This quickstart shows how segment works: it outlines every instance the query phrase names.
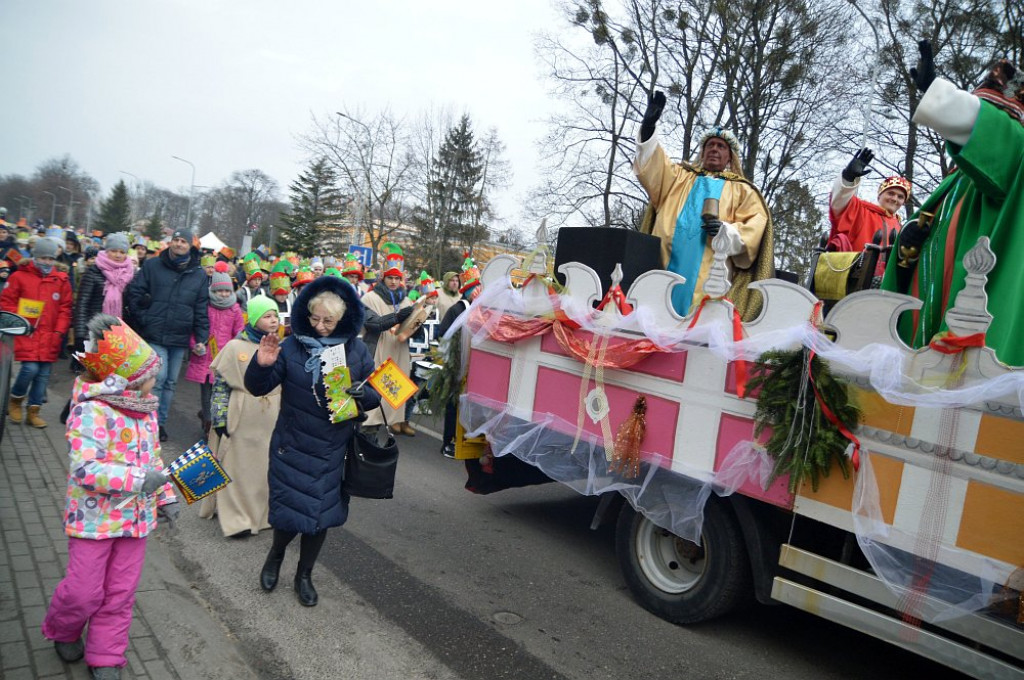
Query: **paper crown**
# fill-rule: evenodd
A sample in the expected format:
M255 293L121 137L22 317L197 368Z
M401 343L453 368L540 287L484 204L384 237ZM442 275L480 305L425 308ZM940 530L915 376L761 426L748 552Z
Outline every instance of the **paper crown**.
M295 264L284 258L280 258L273 266L270 271L271 275L279 274L283 274L290 277L295 272Z
M209 254L207 255L203 255L200 259L200 264L202 267L213 266L215 265L217 261L216 256Z
M234 259L236 255L236 251L234 249L227 246L225 246L218 251L218 255L223 257L228 260Z
M396 244L388 242L384 244L381 249L385 256L384 263L382 269L382 276L403 276L405 266L403 253L401 248Z
M434 297L438 295L434 280L432 278L426 271L422 271L418 281L418 293L425 298Z
M248 280L258 275L262 277L263 273L260 267L260 263L258 257L254 257L243 260L243 269Z
M327 267L324 272L324 276L332 276L338 278L344 278L340 270L334 267Z
M462 271L460 275L460 280L461 286L458 292L463 293L474 286L479 284L481 275L480 271L472 257L467 253L462 267Z
M282 272L272 273L269 280L269 286L271 294L288 293L291 291L291 281L289 276Z
M909 198L911 191L911 183L906 179L900 176L890 176L883 180L878 189L878 196L888 189L893 187L902 189L905 193L906 197Z
M345 257L345 261L341 272L343 276L347 277L351 275L357 275L361 281L364 277L364 273L363 266L358 257L354 254L350 254Z
M76 358L84 367L101 380L115 374L125 379L130 383L138 379L159 363L159 356L140 336L122 321L103 332L103 336L95 344L96 352L76 352Z
M308 267L303 267L298 270L294 283L292 284L295 289L314 280L315 276L311 268L307 266Z

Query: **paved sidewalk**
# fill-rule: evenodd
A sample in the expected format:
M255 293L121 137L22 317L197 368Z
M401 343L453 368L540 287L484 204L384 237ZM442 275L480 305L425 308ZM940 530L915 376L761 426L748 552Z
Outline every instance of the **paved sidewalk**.
M0 676L6 680L66 678L86 679L90 676L83 661L65 665L54 652L52 643L41 635L40 626L47 604L67 565L67 540L61 523L68 466L64 430L57 417L71 386L69 378L56 376L41 414L50 425L42 430L8 422L0 445ZM170 547L161 540L162 528L150 535L145 569L137 595L124 678L141 678L191 680L201 678L259 678L245 660L244 650L226 628L211 615L212 608L198 597L195 589L174 565Z

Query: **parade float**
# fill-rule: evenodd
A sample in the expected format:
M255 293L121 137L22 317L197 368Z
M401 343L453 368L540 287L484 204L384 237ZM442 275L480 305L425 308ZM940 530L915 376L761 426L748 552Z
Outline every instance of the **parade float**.
M559 265L565 286L559 284L543 247L522 262L508 255L491 259L483 273L483 293L447 335L447 370L462 369L457 455L485 474L512 458L583 494L602 496L593 527L617 509L616 544L624 579L640 604L667 619L684 625L723 615L748 600L788 604L908 649L976 677L1024 678L1024 372L1002 364L983 339L991 318L986 311L985 276L997 263L984 237L966 257L967 283L945 316L949 331L921 350L910 349L896 334L896 318L921 306L913 297L871 290L844 297L824 317L819 299L800 286L776 279L751 284L763 296L759 315L745 323L726 297L730 285L720 238L714 239L715 261L701 301L683 318L671 306L671 290L683 277L660 269L640 274L624 292L616 269L607 288L593 269L576 261ZM529 273L522 287L513 287L508 274L518 267Z

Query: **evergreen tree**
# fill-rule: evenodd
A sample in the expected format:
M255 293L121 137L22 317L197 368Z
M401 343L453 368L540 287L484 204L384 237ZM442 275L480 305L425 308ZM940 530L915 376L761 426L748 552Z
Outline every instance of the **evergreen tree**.
M448 269L454 269L462 260L461 254L463 249L478 240L482 177L484 166L482 155L474 135L469 115L463 115L458 125L449 130L431 162L426 190L427 204L418 211L414 220L419 229L420 238L414 253L417 265L438 273Z
M313 162L290 186L291 213L282 217L282 227L277 242L278 249L284 251L294 251L307 256L323 253L331 239L330 228L339 219L343 200L337 185L337 175L326 159L322 158ZM340 244L329 243L332 248Z
M106 234L127 231L131 225L131 211L127 187L122 179L113 188L110 197L101 203L97 224L97 228L101 230Z
M154 240L158 240L162 238L163 234L162 232L163 222L161 215L161 206L158 205L155 209L152 216L147 222L144 229L144 233L147 238Z

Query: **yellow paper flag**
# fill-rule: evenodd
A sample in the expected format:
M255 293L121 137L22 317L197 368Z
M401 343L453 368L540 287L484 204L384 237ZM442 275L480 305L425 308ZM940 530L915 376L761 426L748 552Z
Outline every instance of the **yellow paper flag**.
M416 393L418 388L414 382L404 374L390 357L377 368L368 379L369 384L375 388L382 397L393 409L397 409Z
M25 298L20 298L18 304L18 314L28 320L34 320L40 318L45 304L43 301L33 300Z

